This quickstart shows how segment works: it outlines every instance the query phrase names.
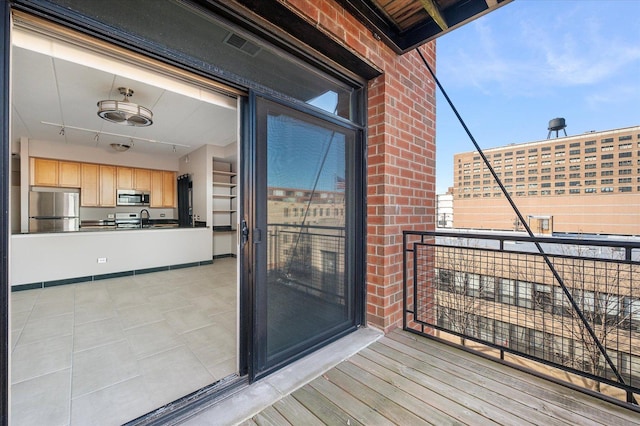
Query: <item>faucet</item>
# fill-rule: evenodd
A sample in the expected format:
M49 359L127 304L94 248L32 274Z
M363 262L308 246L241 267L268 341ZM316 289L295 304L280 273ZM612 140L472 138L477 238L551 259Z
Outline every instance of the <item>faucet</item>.
M140 228L143 228L143 220L142 215L145 211L147 215L147 220L151 219L150 218L150 212L147 210L149 209L142 209L140 212Z

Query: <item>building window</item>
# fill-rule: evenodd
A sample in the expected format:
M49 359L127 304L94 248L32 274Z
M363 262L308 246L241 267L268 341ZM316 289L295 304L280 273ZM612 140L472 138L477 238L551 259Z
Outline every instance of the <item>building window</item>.
M569 155L579 155L580 153L580 149L574 149L576 150L571 150L569 151Z
M528 181L533 182L537 181L537 176L530 176L529 178L528 176Z
M551 157L551 154L549 153L544 153L546 154L542 154L541 157L543 159L547 159Z
M536 153L538 151L537 148L531 148L527 151L530 153Z
M630 157L632 156L632 152L625 152L623 153L619 153L618 158L625 158Z
M613 142L613 137L608 138L602 139L601 138L601 143L608 143Z
M516 192L516 196L525 196L525 192L523 191L519 191L521 192Z
M619 192L630 192L632 191L632 187L631 186L627 186L625 187L621 187L619 188Z
M492 157L497 158L502 157L502 154L500 153L496 153L492 155L494 156Z
M555 179L565 179L566 177L566 175L564 174L556 174L555 177Z
M594 147L589 147L591 148L585 148L584 153L586 154L590 153L594 153L598 150Z
M516 155L524 154L526 152L523 150L518 150L517 152L516 150Z
M613 192L613 187L602 187L601 190L601 192Z
M543 168L541 171L541 173L548 173L552 170L549 168Z
M555 159L555 164L564 164L565 162L565 160L563 159L557 159L556 161Z
M582 160L578 157L574 158L570 158L570 163L578 163Z
M598 174L595 172L586 172L585 175L586 178L590 177L594 177Z
M632 179L633 178L627 177L629 178L619 178L618 181L619 184L624 183L631 183Z
M630 174L632 173L632 169L620 169L618 174L621 175L625 175Z
M585 141L585 146L595 145L596 144L596 140L592 140L588 141Z
M581 182L579 181L570 181L569 185L572 186L581 186Z
M632 160L622 160L624 161L619 161L619 166L631 166L632 164Z
M561 195L565 193L565 190L555 190L555 195Z
M519 170L521 171L516 171L516 175L523 175L525 174L524 170Z
M536 174L538 173L538 169L532 169L528 171L528 174Z
M613 179L601 179L601 184L613 184Z
M536 183L530 183L528 186L530 189L537 188L538 184Z
M581 174L579 173L572 173L568 176L572 179L579 178L581 177Z
M535 196L537 195L537 191L528 191L528 195L531 196Z
M620 141L624 141L633 139L632 138L632 135L627 135L623 136L621 136L617 139Z
M505 183L510 183L514 180L511 178L506 178L505 181Z
M613 158L613 154L605 154L601 155L601 157L602 160L611 159Z
M543 152L552 150L551 149L551 147L547 146L548 147L542 147L541 150Z
M558 187L563 187L565 186L565 182L555 182L555 185L553 186Z
M566 148L565 147L565 145L563 144L559 145L556 145L554 149L557 150Z
M580 165L571 165L569 168L569 170L575 171L576 170L580 170Z
M587 193L597 193L597 189L595 188L585 188L584 192Z
M540 193L542 195L550 195L551 193L551 191L549 190L541 190Z
M572 194L578 194L580 193L580 189L570 189L569 193Z
M558 157L563 157L565 155L565 151L559 151L555 153L555 156Z
M547 188L551 187L551 183L543 183L542 182L541 187L546 188Z
M596 164L586 164L585 167L585 169L592 169L596 168Z
M613 166L613 162L603 162L605 163L601 163L601 168L612 168Z
M572 143L568 146L571 148L581 147L579 146L581 145L580 142L574 142L576 143Z
M555 172L560 172L565 171L565 167L563 166L559 166L561 167L555 167Z
M585 185L596 185L596 180L586 180L585 183Z
M606 145L601 147L601 151L612 151L614 147L613 145Z

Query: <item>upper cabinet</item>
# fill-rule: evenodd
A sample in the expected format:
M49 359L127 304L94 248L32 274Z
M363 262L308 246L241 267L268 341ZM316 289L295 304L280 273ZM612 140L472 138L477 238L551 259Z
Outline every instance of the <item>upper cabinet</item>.
M99 166L100 178L100 206L107 207L116 207L116 181L117 179L115 166L101 165Z
M129 167L117 167L117 189L134 189L134 169Z
M62 187L79 188L81 185L81 163L64 161L59 161L59 165L58 169L59 173L58 182L58 186Z
M151 191L151 170L147 169L133 169L134 175L134 184L133 189L137 190L146 191Z
M84 163L60 160L30 157L30 185L38 186L81 188L81 207L115 207L117 189L136 190L150 192L150 207L169 208L177 208L177 189L176 172L171 171L155 170L90 163Z
M176 173L169 171L163 171L163 204L165 207L169 207L173 208L177 207L177 186Z
M64 187L79 188L81 183L80 172L80 167L81 163L40 158L31 157L30 162L30 183L34 186L41 186Z
M95 207L99 206L99 165L95 164L83 163L81 166L81 194L80 196L81 206L86 207Z
M82 163L81 168L82 172L81 201L81 206L86 207L116 207L116 166L110 166L86 163Z
M177 206L176 181L176 172L167 171L151 170L151 177L150 207L154 208L155 207L174 208Z
M117 169L117 189L150 191L151 187L151 170L147 169L142 169L127 167L119 167Z

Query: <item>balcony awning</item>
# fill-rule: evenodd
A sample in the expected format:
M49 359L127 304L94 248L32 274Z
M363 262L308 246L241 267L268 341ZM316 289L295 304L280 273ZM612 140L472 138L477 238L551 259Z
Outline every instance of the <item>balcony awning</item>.
M421 45L500 7L511 2L513 0L335 0L362 22L375 34L397 53L401 54Z

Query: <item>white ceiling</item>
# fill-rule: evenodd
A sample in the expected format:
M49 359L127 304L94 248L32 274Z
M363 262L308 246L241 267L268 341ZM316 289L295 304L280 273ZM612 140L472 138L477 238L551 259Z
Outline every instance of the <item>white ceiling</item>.
M178 158L206 144L225 146L237 140L238 120L235 98L207 91L206 101L169 89L148 83L159 79L145 78L143 69L139 71L136 78L125 77L112 72L50 56L20 47L13 46L12 89L12 140L17 140L21 137L75 145L96 146L110 151L110 143L129 143L133 137L133 147L129 150L150 155L162 155ZM148 127L135 127L116 124L105 121L97 115L97 102L106 99L122 100L123 96L118 92L118 87L128 87L135 91L130 101L153 110L153 124ZM46 126L43 122L55 123L67 126L61 133L62 126ZM87 131L76 130L70 127L91 129ZM113 136L105 133L111 133L125 136ZM149 142L135 137L157 141ZM176 87L185 84L180 81Z

